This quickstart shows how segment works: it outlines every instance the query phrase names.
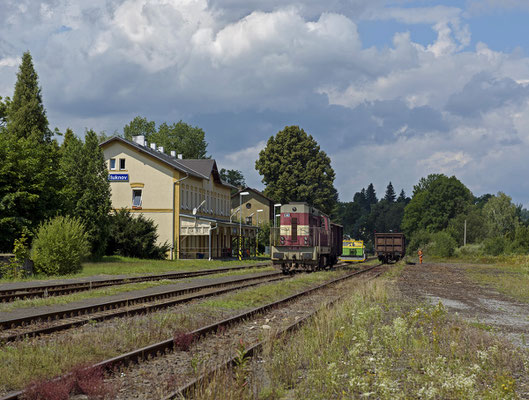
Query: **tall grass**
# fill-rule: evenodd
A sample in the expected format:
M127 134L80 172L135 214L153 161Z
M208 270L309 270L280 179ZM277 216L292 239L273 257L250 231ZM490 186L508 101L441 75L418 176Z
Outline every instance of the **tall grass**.
M196 399L233 398L232 392L245 399L342 399L363 398L386 399L517 399L529 367L529 354L507 342L449 316L441 304L434 307L407 303L386 283L374 282L355 290L347 301L331 310L321 312L295 335L270 342L248 376L243 388L235 378L236 373L223 374L199 388Z

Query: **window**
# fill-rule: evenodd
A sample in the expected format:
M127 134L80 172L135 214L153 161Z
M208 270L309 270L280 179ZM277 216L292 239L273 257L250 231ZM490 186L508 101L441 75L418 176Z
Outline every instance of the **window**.
M247 204L246 202L246 207L247 209L251 209L252 205L252 204L248 202Z
M109 160L110 162L110 170L116 170L116 159L111 159Z
M132 204L133 208L141 208L142 204L142 190L140 189L133 189L133 196L132 194L133 199L131 200L133 200Z
M125 164L125 158L124 160L123 158L119 160L119 166L120 170L124 170L126 169Z

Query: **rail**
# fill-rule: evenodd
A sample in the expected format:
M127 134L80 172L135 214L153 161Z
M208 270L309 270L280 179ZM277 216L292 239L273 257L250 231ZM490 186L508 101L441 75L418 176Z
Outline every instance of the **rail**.
M201 338L210 333L220 331L231 325L235 324L255 315L272 309L306 295L343 281L370 271L383 264L378 264L359 271L353 272L332 280L320 285L284 298L280 300L251 310L238 315L193 331L189 333L196 339ZM136 362L165 354L165 352L170 351L174 349L174 339L172 338L127 353L98 363L93 365L93 367L102 368L108 371L113 371L121 365L126 365L132 362ZM8 394L0 399L1 400L14 400L21 399L25 391L16 391ZM183 388L176 392L173 396L178 396L187 389ZM68 376L68 375L60 377L54 379L60 380Z

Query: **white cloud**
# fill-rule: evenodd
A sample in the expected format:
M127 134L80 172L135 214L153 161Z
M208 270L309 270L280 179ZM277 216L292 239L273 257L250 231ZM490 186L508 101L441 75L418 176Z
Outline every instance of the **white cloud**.
M86 127L113 132L139 114L160 122L219 117L205 134L213 141L241 135L226 155L211 145L209 150L222 168L242 170L249 184L259 186L260 179L253 165L268 136L287 124L299 124L315 135L333 158L341 199L347 199L372 180L382 192L389 181L407 190L425 173L444 171L460 175L473 190L514 193L521 187L510 178L528 167L523 154L529 150L529 109L525 88L529 79L529 58L518 52L512 54L491 50L484 42L470 49L469 12L452 6L416 7L409 1L395 2L354 0L310 1L203 0L96 0L89 2L58 0L42 1L37 8L31 0L7 0L0 3L0 15L7 16L0 28L0 96L11 95L19 58L26 49L31 51L40 79L51 125L64 129L70 125L79 133ZM363 19L427 25L437 34L430 44L415 43L409 32L393 32L392 46L364 48L356 24ZM226 126L223 112L246 119L237 126ZM524 7L525 3L513 0L501 3L507 8ZM500 7L498 0L482 1L484 7ZM251 120L257 115L266 115L268 125ZM511 189L496 187L512 181ZM529 202L529 195L516 194ZM314 126L312 132L304 124Z
M247 185L258 189L262 188L261 177L255 169L255 162L258 158L260 151L264 149L266 145L266 141L262 140L255 145L225 155L222 159L217 161L218 165L218 168L233 169L242 171Z
M19 58L11 57L8 57L0 59L0 67L14 67L19 65L20 61L20 59Z

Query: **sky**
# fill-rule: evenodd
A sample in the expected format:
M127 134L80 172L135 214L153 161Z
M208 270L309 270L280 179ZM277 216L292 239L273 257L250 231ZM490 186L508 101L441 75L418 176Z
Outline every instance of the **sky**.
M22 53L30 50L38 74L50 126L64 132L69 126L81 137L86 129L109 133L119 132L137 115L159 123L184 121L205 130L209 153L221 168L242 170L248 185L263 190L261 178L253 166L268 138L289 125L298 125L313 137L330 157L336 174L335 184L341 201L352 201L354 193L373 183L379 197L383 196L388 183L410 195L419 178L435 172L458 177L476 196L502 191L529 209L529 4L528 0L463 0L459 1L401 0L106 0L78 1L56 0L0 0L0 96L12 96Z

